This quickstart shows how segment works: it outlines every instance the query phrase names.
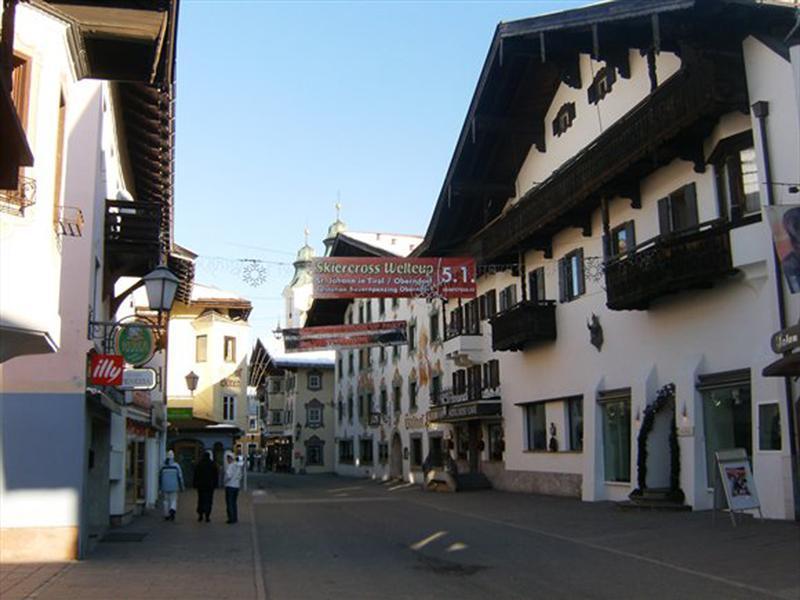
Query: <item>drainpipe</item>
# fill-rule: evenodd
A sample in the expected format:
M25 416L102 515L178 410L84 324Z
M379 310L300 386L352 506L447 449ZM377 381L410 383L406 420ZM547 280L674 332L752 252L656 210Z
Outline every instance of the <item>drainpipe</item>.
M784 380L784 388L788 422L794 504L794 517L796 521L800 521L800 485L798 485L798 470L796 424L791 378L787 376ZM775 200L772 188L771 162L767 140L767 118L769 114L769 105L767 101L757 101L752 106L753 115L759 122L759 144L764 166L765 186L768 206L775 206ZM780 330L786 328L787 324L784 283L780 267L780 261L773 244L774 276L775 280Z

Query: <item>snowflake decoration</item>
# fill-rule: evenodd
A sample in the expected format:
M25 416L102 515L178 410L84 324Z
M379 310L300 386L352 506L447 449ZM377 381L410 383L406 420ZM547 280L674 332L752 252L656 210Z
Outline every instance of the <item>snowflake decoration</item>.
M267 271L264 265L255 260L250 260L243 266L242 273L242 280L253 287L256 287L264 283L267 279Z
M603 259L600 257L584 257L584 271L587 279L595 283L599 283L604 287L605 280L604 279L605 272Z

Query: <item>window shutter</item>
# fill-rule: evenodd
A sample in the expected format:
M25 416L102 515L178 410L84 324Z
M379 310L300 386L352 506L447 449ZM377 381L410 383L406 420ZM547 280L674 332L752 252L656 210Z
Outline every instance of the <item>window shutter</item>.
M686 212L688 220L687 227L693 227L699 224L699 220L696 193L696 183L692 183L684 187L684 196L686 204Z
M670 201L669 197L664 197L666 198L659 199L657 204L658 208L659 224L660 232L662 235L670 233L672 230L670 212Z
M583 295L585 292L585 284L584 261L584 253L581 247L576 253L577 258L578 288L575 295Z
M574 102L567 104L567 111L569 116L569 120L570 124L573 122L576 116L576 107Z
M517 303L517 286L518 285L514 284L509 287L509 308L515 306Z
M488 294L488 310L490 316L494 316L497 312L497 303L496 290L492 289Z
M606 67L606 81L609 91L616 80L616 69L613 67Z
M537 269L537 279L536 277L537 289L536 293L537 295L537 300L541 302L545 301L546 297L545 292L545 277L544 268L541 267Z
M587 92L588 100L589 104L595 104L598 102L597 91L597 85L590 85Z
M630 220L625 224L627 252L631 252L636 245L635 234L635 228L634 221Z
M487 298L486 294L479 296L479 316L481 320L486 319L487 317Z
M559 284L559 301L563 303L566 301L566 283L567 277L566 266L566 262L564 258L558 260Z

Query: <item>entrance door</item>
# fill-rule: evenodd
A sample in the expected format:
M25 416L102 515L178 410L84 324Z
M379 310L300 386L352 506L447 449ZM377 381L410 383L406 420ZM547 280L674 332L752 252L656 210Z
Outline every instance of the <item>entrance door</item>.
M480 473L481 431L480 421L470 421L468 424L468 456L470 473Z
M175 442L173 450L175 454L175 461L181 467L186 487L193 487L193 478L194 466L199 462L200 456L203 450L203 446L199 441L191 440L184 440Z
M402 465L403 461L402 452L402 442L398 433L395 433L392 439L392 443L390 457L390 477L395 478L403 478L403 469Z

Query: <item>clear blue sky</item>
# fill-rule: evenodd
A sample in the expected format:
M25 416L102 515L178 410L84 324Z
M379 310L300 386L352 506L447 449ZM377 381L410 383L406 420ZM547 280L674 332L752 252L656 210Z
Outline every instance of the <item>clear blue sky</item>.
M178 36L178 69L175 228L177 242L200 254L196 281L239 292L253 301L254 337L267 334L283 311L280 294L293 272L288 266L267 265L268 280L256 287L243 281L235 262L214 257L290 262L303 242L303 228L310 228L310 242L320 254L326 229L334 219L337 191L341 194L342 218L352 230L424 234L497 23L578 6L581 2L291 2L182 0Z

